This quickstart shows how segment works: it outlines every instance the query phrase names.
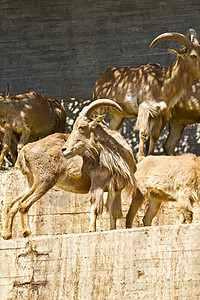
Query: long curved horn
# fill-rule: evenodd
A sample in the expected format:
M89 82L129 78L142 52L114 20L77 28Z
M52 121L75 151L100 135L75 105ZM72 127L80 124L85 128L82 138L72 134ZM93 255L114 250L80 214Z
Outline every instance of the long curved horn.
M169 33L164 33L155 38L150 45L150 52L154 46L158 43L164 40L174 40L179 42L185 46L186 47L191 47L192 45L192 43L189 38L188 38L184 35L179 33L173 32Z
M89 118L95 110L96 110L100 107L104 106L105 107L112 107L116 109L121 113L123 113L123 111L121 107L115 102L109 99L98 99L89 104L88 106L84 107L79 116L84 117L85 117Z
M190 38L191 42L196 44L199 45L198 35L197 34L195 30L193 29L189 29L188 31L187 29L186 36L186 37Z
M7 87L5 95L5 98L10 96L9 85L7 82Z

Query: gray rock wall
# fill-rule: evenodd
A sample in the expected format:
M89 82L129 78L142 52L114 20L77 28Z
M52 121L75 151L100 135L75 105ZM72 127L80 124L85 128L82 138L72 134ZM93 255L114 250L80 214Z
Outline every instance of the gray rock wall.
M176 42L164 42L159 45L150 53L148 49L150 43L158 34L168 31L177 31L183 33L191 27L200 33L199 11L200 13L199 1L195 0L191 2L184 0L175 1L137 0L114 1L76 0L72 1L56 0L18 1L2 1L0 9L1 27L1 40L0 67L1 73L0 90L4 90L7 82L10 83L11 92L14 94L32 90L44 93L49 96L63 98L67 104L72 96L79 100L91 98L93 85L98 78L108 66L137 65L153 61L160 63L167 66L174 60L174 56L166 50L171 47L179 47Z
M177 1L135 0L116 1L110 0L105 1L85 0L81 1L77 0L70 1L58 0L16 1L10 0L1 2L0 13L1 24L0 31L1 35L0 44L1 48L0 55L0 91L5 91L7 82L10 86L11 94L17 94L32 90L43 93L48 96L64 100L68 116L66 130L71 131L74 120L82 107L87 103L87 99L91 99L93 86L98 77L110 66L137 65L153 62L157 62L165 66L169 66L175 58L166 48L179 48L176 42L165 41L156 46L150 54L149 49L149 44L158 34L168 31L177 31L183 33L190 28L194 28L200 35L200 23L199 19L200 9L198 0L191 1L181 0ZM188 128L177 149L177 153L189 151L200 155L198 138L200 130L195 126ZM132 128L134 122L127 121L122 125L121 130L126 138L131 144L136 154L138 145L138 136ZM166 133L158 143L156 148L158 153L163 153L162 145L166 137Z

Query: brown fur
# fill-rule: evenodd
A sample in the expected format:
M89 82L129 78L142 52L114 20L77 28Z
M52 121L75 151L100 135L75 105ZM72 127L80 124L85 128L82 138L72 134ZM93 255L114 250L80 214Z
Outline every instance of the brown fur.
M145 158L138 164L136 173L135 174L138 188L143 195L140 199L134 198L126 218L127 227L131 227L133 219L144 199L147 199L149 203L149 207L143 219L144 225L151 225L152 220L156 215L162 202L174 201L181 210L181 219L182 223L186 222L191 223L193 214L192 209L193 202L199 202L200 198L200 159L193 154L188 153L177 156L149 156Z
M116 218L121 216L121 191L126 188L131 194L135 192L136 183L135 182L134 172L136 171L136 167L132 151L130 147L121 136L119 132L111 130L101 124L100 125L96 119L92 121L82 113L77 119L74 125L72 133L62 149L64 156L68 157L72 157L76 155L81 155L84 160L88 158L93 166L90 171L91 183L90 193L93 212L101 213L103 205L103 192L108 191L108 207L111 219L111 229L116 228ZM93 221L91 222L90 229L95 232L95 221L96 217L93 213ZM102 102L101 107L103 106L104 101L100 100L96 100Z
M93 99L108 98L117 102L122 108L124 112L123 116L110 110L108 111L110 119L110 129L118 129L121 123L125 117L134 117L138 116L136 127L140 132L140 144L137 156L139 162L144 157L144 142L146 137L150 135L150 140L148 154L153 154L155 143L159 137L170 116L169 107L174 106L183 94L188 94L193 81L200 78L200 46L195 43L190 47L186 48L176 52L178 56L174 63L170 67L165 68L155 63L151 63L137 67L131 66L107 69L103 75L96 81L93 91ZM196 58L192 57L196 54Z
M3 148L0 157L0 168L2 165L3 159L9 148L11 147L13 134L17 134L19 138L17 145L18 152L26 143L46 136L52 133L57 132L65 132L66 114L65 110L62 106L56 99L48 98L38 93L32 92L14 96L6 97L4 100L0 101L0 125L3 127L4 131L2 142Z
M164 145L164 149L167 154L169 155L173 155L174 153L175 148L180 139L182 135L183 131L187 124L191 124L200 123L200 80L196 80L192 85L188 96L184 95L176 105L172 108L171 113L171 118L169 122L169 133L166 141Z
M136 170L135 164L132 152L130 148L124 141L119 133L109 130L105 126L97 125L94 135L92 134L90 139L86 142L84 156L92 160L98 161L100 172L107 173L107 181L106 188L111 198L115 196L115 191L121 190L125 188L130 189L135 186L134 173ZM99 199L100 203L95 202L97 206L102 208L103 198ZM121 208L120 206L120 210L117 214L118 218L122 216ZM102 209L96 212L98 214L102 213ZM96 201L94 198L92 202Z
M12 133L12 135L9 149L9 153L11 156L13 162L14 164L17 158L17 150L18 136L17 138L16 134ZM2 92L0 92L0 101L4 101L8 96L9 98L9 84L7 87L6 93ZM2 143L4 136L5 132L5 128L4 127L0 125L0 139L1 143ZM3 161L5 164L6 165L10 167L12 164L10 160L7 160L6 156L4 155Z
M20 152L17 160L16 165L26 177L29 183L29 192L26 191L11 202L6 209L6 216L2 235L4 239L9 239L12 234L12 228L13 218L19 210L21 217L21 221L23 236L25 237L31 234L28 221L28 212L31 206L37 201L50 189L55 185L62 189L70 192L86 194L89 190L90 186L90 179L87 173L88 167L87 160L83 165L83 160L79 155L71 159L65 159L61 152L62 147L69 135L62 133L56 133L43 138L36 142L30 143L24 146Z
M111 224L116 224L116 218L121 217L121 191L127 188L127 196L132 195L135 190L135 180L134 173L136 169L135 163L131 149L118 132L112 131L99 124L92 132L91 143L85 143L86 154L82 156L78 155L74 155L65 159L61 152L65 146L65 143L68 139L69 135L60 133L56 133L38 141L25 145L20 152L17 161L16 166L20 168L23 174L27 177L30 187L29 191L18 197L7 207L3 233L2 235L4 239L9 239L12 234L12 225L14 217L19 210L21 217L21 223L23 235L25 237L30 235L30 230L28 222L28 212L31 206L38 200L51 188L55 185L64 190L75 193L88 193L88 198L91 203L91 214L90 231L96 231L96 216L101 213L103 208L103 193L108 191L107 207L108 205L111 220ZM87 125L92 123L88 121Z

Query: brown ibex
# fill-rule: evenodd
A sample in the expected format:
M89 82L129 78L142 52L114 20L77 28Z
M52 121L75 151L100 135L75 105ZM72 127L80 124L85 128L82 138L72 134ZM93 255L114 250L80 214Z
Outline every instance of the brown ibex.
M0 157L0 169L2 165L3 159L5 155L11 146L12 142L13 134L19 135L19 139L17 142L17 147L18 153L24 145L28 142L44 137L55 132L65 132L66 114L65 110L59 102L58 100L51 98L47 98L43 95L35 92L29 92L27 93L14 96L7 96L4 100L0 101L0 125L2 128L3 135L2 142L2 149Z
M156 63L150 63L146 65L136 66L129 66L107 69L103 75L98 79L94 86L93 93L93 99L103 98L102 97L111 99L117 102L122 108L124 113L121 115L110 110L108 111L110 119L110 129L117 129L125 117L137 117L136 130L138 128L140 141L139 146L139 150L137 154L138 162L144 157L144 142L146 137L150 136L148 154L153 154L155 143L170 116L169 108L175 105L183 95L188 95L192 82L200 77L200 47L194 38L193 42L183 34L174 32L170 33L165 33L160 35L154 39L150 46L150 51L158 43L164 40L172 40L180 42L185 47L180 50L168 50L178 57L171 66L166 68Z
M83 157L83 161L89 160L92 166L92 167L89 171L89 175L91 179L91 185L89 193L91 204L91 219L90 230L95 231L96 218L97 214L102 213L103 194L106 190L108 193L108 207L110 215L110 229L116 229L116 218L121 217L121 191L129 186L132 194L135 190L135 183L134 172L136 171L136 167L132 151L130 147L118 132L111 130L99 123L102 119L102 116L98 117L98 115L93 121L89 120L93 112L102 106L115 107L114 105L109 105L109 103L116 103L110 100L103 99L92 102L89 106L85 107L76 121L70 136L62 149L62 153L66 158L70 158L79 155Z

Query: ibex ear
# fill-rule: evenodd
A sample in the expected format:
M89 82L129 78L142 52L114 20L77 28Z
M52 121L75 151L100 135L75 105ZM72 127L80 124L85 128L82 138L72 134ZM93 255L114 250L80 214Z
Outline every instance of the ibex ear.
M168 51L177 56L182 56L182 53L177 50L171 49L167 49Z
M91 125L89 125L91 130L95 130L97 125L104 120L104 119L106 115L105 114L103 115L98 116L89 124Z

